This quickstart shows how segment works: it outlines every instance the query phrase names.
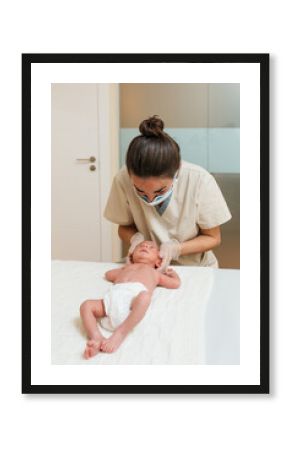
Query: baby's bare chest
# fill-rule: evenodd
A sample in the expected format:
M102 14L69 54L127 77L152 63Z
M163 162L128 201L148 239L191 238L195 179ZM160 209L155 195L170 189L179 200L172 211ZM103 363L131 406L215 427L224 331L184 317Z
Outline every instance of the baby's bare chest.
M133 264L135 265L130 265L125 267L120 273L118 277L115 281L116 283L129 282L140 282L144 284L150 290L155 288L158 282L157 277L156 271L152 268L145 265Z

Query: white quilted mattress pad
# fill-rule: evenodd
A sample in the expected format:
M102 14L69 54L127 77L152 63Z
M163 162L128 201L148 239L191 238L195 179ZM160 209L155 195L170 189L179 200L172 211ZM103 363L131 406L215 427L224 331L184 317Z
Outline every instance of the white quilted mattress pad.
M175 266L174 268L181 278L181 287L175 290L157 287L154 292L151 304L144 318L128 336L117 351L111 354L100 353L90 360L85 360L82 355L86 344L86 335L79 314L79 307L84 300L102 298L108 288L109 282L104 279L104 273L108 270L121 266L118 264L69 261L52 261L52 303L51 307L52 341L52 364L202 364L204 360L204 345L203 326L207 302L211 292L214 268L187 267ZM100 329L105 336L109 336L110 332Z

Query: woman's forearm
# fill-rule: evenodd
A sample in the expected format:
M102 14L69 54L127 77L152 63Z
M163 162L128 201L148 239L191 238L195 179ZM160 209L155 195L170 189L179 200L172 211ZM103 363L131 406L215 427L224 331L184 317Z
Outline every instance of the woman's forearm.
M127 243L130 243L130 240L133 235L138 231L135 225L134 224L132 225L119 225L118 232L119 236L121 240Z
M221 241L220 229L214 231L214 233L210 234L200 234L195 238L191 240L181 243L181 255L187 255L195 253L202 253L211 250L220 245Z

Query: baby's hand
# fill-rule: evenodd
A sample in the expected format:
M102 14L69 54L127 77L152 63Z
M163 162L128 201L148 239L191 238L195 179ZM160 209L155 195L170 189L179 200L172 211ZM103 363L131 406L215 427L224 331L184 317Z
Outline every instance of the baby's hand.
M181 282L179 277L177 273L171 268L167 268L165 272L162 274L160 274L160 276L159 285L164 287L172 289L176 289L180 287Z
M176 276L175 275L175 271L171 268L167 268L165 272L164 272L167 276L172 277Z

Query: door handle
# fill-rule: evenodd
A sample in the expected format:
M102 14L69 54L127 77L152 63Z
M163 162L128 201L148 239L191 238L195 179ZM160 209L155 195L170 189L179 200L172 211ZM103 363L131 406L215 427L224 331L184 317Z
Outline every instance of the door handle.
M79 158L75 160L80 161L91 163L92 163L96 161L96 158L93 156L89 157L91 158Z

